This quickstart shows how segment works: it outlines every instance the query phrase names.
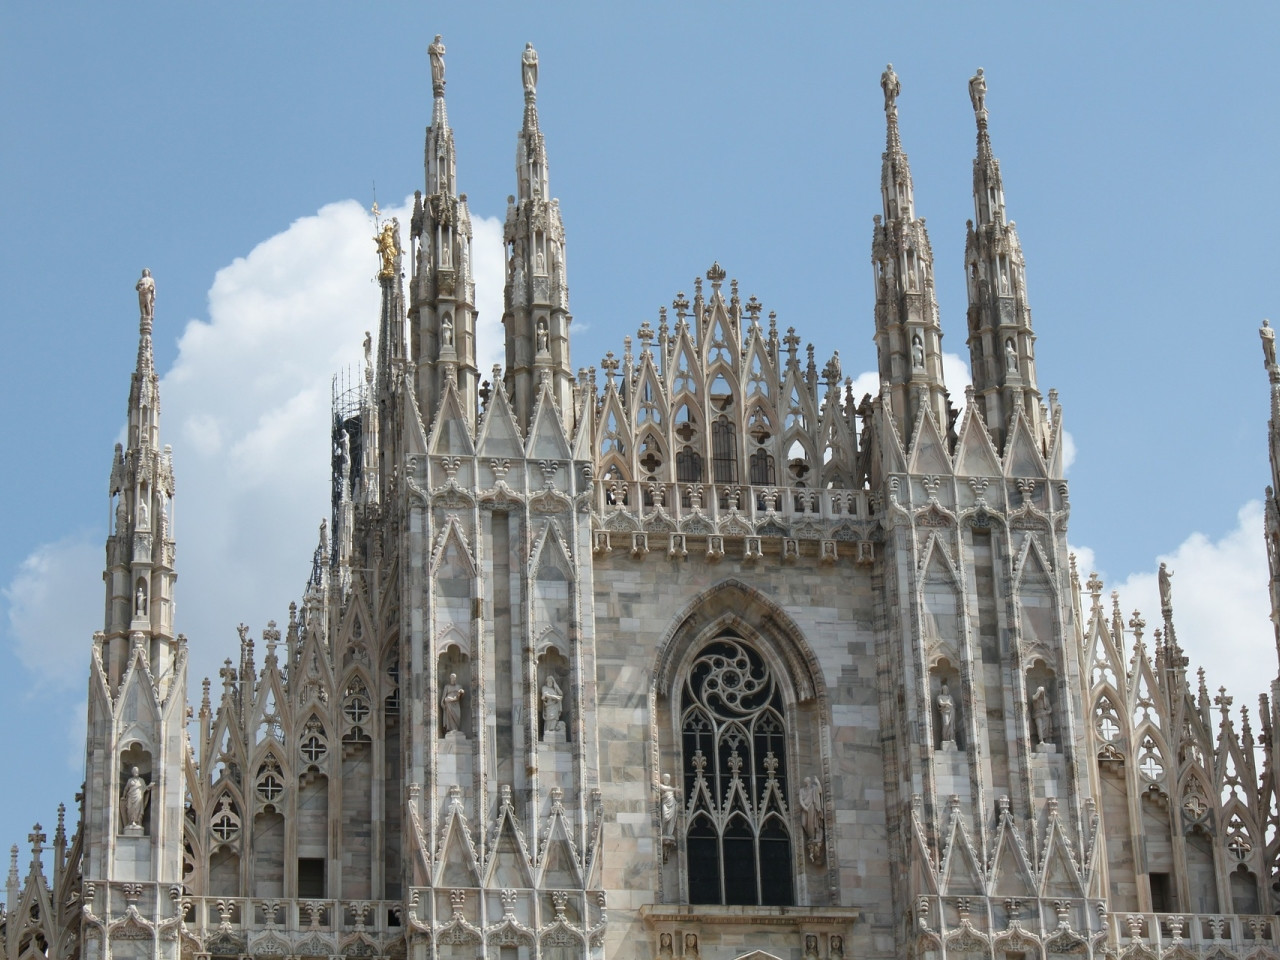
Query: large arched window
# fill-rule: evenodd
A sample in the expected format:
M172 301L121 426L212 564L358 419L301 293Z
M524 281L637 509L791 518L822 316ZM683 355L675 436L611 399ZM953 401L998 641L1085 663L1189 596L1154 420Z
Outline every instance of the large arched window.
M789 905L794 903L793 870L790 832L786 821L787 789L783 702L780 688L760 655L740 637L725 633L703 647L687 672L680 697L689 900L693 904Z

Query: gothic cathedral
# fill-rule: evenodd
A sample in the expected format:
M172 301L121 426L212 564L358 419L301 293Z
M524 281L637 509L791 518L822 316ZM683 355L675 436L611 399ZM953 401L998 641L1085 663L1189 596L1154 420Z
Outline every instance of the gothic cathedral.
M105 625L92 639L86 772L77 828L32 833L32 866L20 875L14 847L2 933L6 960L200 960L322 958L941 960L1280 960L1275 711L1265 695L1256 722L1191 677L1174 626L1172 584L1162 573L1159 624L1126 618L1068 553L1062 406L1039 389L1025 264L990 141L982 71L969 82L978 135L965 261L972 382L959 412L944 382L933 257L899 129L897 74L883 73L887 136L872 244L879 393L857 399L835 356L820 368L813 349L715 264L596 369L573 369L565 235L537 111L538 54L523 51L523 118L505 224L504 367L478 370L470 218L446 114L444 45L430 46L434 109L410 225L389 221L379 231L381 313L360 381L334 403L332 519L323 526L305 594L255 639L242 627L239 658L188 699L187 642L175 623L174 456L161 434L152 338L155 280L138 281L141 337L129 396L127 436L111 463L114 528L107 541ZM1271 327L1263 327L1274 482L1280 487L1280 374ZM1273 609L1280 610L1280 508L1267 490Z

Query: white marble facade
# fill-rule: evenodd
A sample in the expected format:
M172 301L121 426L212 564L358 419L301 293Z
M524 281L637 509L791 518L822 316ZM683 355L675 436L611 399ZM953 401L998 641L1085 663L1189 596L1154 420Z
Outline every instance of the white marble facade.
M12 861L3 945L9 959L206 957L735 958L1277 956L1272 709L1264 701L1261 738L1187 677L1166 576L1159 627L1125 619L1068 555L1061 405L1037 386L1025 265L989 139L985 78L970 81L979 140L966 256L973 387L959 416L944 385L932 255L898 125L899 78L886 69L883 205L872 239L880 394L855 398L835 356L820 369L813 349L715 264L599 368L573 372L565 236L537 113L537 52L521 54L524 112L507 221L506 364L487 380L477 366L470 221L445 112L444 42L430 45L434 109L407 243L394 220L380 227L382 309L363 379L335 409L335 498L305 595L256 639L242 627L240 656L188 709L185 638L174 631L173 455L161 441L151 343L155 281L139 280L140 348L129 400L129 441L117 449L110 478L116 525L107 547L107 621L92 646L86 787L76 831L59 818L47 880L39 828L26 878ZM1280 373L1265 329L1266 362L1280 410ZM1280 543L1280 511L1269 497L1268 544Z

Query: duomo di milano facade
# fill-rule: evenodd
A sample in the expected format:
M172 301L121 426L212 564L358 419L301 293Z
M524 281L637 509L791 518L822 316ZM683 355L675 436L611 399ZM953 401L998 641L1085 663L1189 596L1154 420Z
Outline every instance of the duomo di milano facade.
M138 281L142 336L129 397L127 437L109 471L115 521L106 545L106 623L91 643L86 778L77 827L32 832L32 867L11 866L2 943L8 960L194 960L225 957L551 958L918 958L924 960L1279 958L1274 712L1266 696L1254 721L1196 680L1179 645L1168 577L1158 618L1131 617L1068 555L1061 406L1038 388L1024 262L989 139L982 74L969 83L977 125L973 215L965 254L972 385L959 417L944 381L931 251L899 133L897 76L886 70L882 210L871 235L880 393L855 399L834 359L826 364L716 265L593 372L572 368L565 237L536 110L537 54L523 53L524 114L506 223L505 364L488 382L477 368L469 218L445 110L443 44L430 47L434 103L421 190L407 231L391 221L378 234L382 304L376 341L366 340L365 381L335 404L333 524L322 532L306 594L256 639L243 627L238 662L191 692L175 612L174 461L161 429L151 345L155 282ZM1266 326L1262 338L1272 389L1272 463L1280 481L1280 371ZM1266 527L1275 600L1280 518L1269 490Z

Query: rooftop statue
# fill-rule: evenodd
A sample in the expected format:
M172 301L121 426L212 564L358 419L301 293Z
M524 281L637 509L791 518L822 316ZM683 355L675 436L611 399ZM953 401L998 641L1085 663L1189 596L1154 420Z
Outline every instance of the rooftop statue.
M527 43L522 56L522 75L524 88L527 95L535 94L538 78L538 57L532 43Z
M394 277L396 272L396 258L399 252L398 235L398 221L393 218L386 223L381 230L374 238L382 263L381 269L379 274L380 278L387 278Z
M901 88L899 79L890 62L882 74L881 83L885 98L885 109L887 113L896 114L896 100L900 93Z
M148 319L153 318L154 305L156 293L154 280L149 269L144 268L140 279L136 285L138 296L141 316Z
M443 90L445 83L445 70L444 55L447 51L440 35L436 35L433 41L428 47L433 90L435 96L443 96Z
M987 87L983 70L980 66L975 74L969 81L969 94L975 114L985 114L985 96Z

